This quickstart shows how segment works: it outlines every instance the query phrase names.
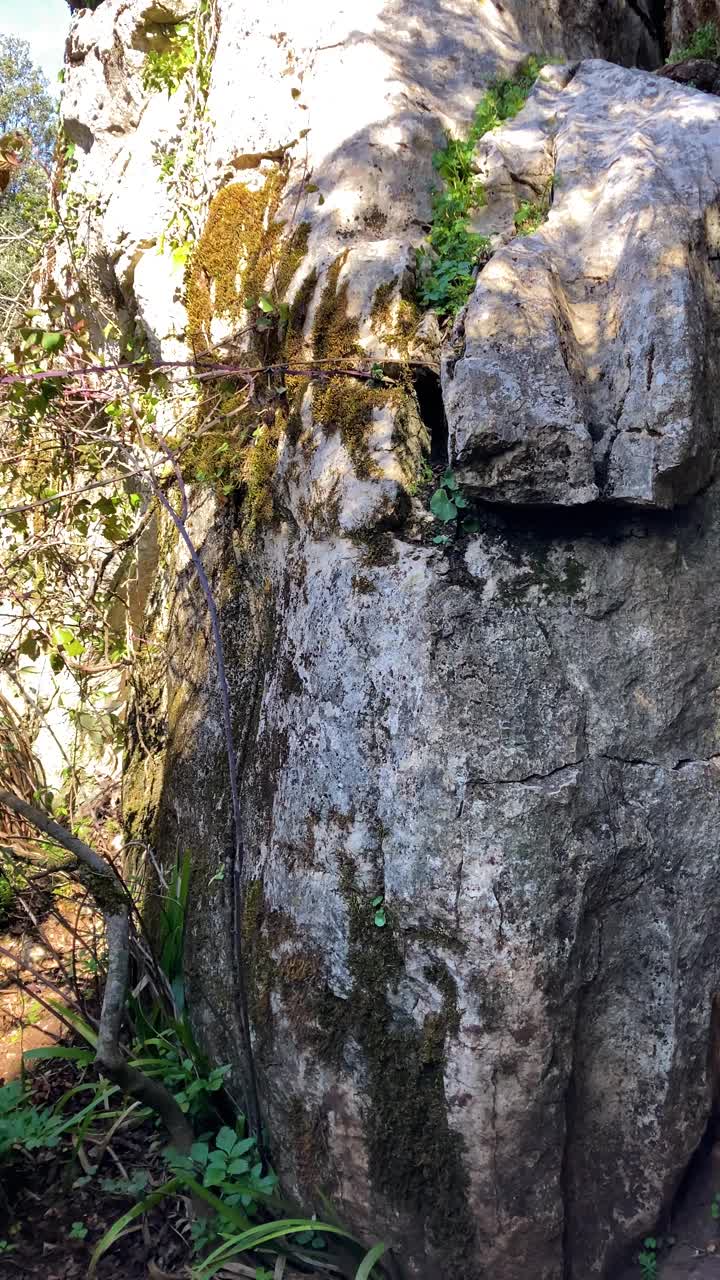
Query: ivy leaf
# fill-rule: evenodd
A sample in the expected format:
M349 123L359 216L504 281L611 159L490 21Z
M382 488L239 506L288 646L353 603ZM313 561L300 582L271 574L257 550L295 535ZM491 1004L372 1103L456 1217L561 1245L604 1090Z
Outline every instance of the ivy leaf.
M376 896L372 901L372 905L375 909L382 904L384 900L384 895L381 894Z
M275 305L271 299L266 295L262 295L259 300L258 303L260 310L269 315L275 314Z
M458 490L459 486L458 482L452 471L448 469L443 475L442 479L442 483L444 487L452 491Z
M430 502L430 509L435 516L444 523L447 523L455 520L457 516L457 508L454 502L450 498L444 488L439 488L432 496Z
M374 924L379 928L385 927L387 922L385 908L381 907L375 912L374 919Z

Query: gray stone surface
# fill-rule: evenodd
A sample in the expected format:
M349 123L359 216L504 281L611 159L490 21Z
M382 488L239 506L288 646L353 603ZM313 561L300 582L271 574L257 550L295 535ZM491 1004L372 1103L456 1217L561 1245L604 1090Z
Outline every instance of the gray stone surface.
M514 361L507 316L532 320L535 386L518 390L518 402L546 434L525 479L575 510L480 512L478 533L443 554L410 475L426 434L418 412L374 412L368 434L373 471L358 476L339 422L319 425L305 396L298 436L283 438L272 483L275 518L250 536L240 490L236 502L195 495L192 528L220 601L240 762L244 857L240 920L227 865L230 830L219 700L205 610L184 555L166 556L148 606L158 643L145 651L125 797L126 815L169 860L184 848L194 856L186 981L194 1024L208 1052L242 1078L234 942L239 936L250 995L255 1052L274 1157L285 1186L305 1207L320 1190L362 1236L394 1242L409 1274L422 1280L579 1280L616 1274L621 1256L669 1201L708 1119L715 1082L708 1055L718 979L720 779L718 756L720 494L715 483L697 497L685 454L671 483L665 461L701 339L696 324L684 357L676 321L642 265L668 243L638 171L683 138L660 212L676 232L715 179L716 102L594 61L561 92L549 83L511 137L548 138L551 94L558 94L556 145L568 186L578 191L575 246L566 224L551 271L536 239L507 247L484 273L465 322L469 351L483 290L507 290L492 314L502 369ZM307 201L308 249L289 294L316 268L305 328L306 352L333 262L348 249L336 279L365 357L397 356L392 337L370 323L378 284L392 285L393 306L428 217L432 151L448 126L464 128L488 76L509 69L524 50L511 10L469 0L342 4L306 9L219 2L220 34L203 134L196 214L201 228L210 199L231 179L258 184L273 162L228 172L308 129L308 164L325 203ZM127 84L98 71L93 43L111 48L109 23L138 8L111 0L76 21L77 60L68 65L66 110L96 136L79 157L74 189L108 197L91 217L94 249L128 315L138 316L155 351L185 350L181 281L158 242L165 213L152 148L182 125L183 95L143 97L135 58L126 57ZM624 290L610 369L619 377L621 348L631 354L626 413L638 402L656 337L647 406L661 467L638 473L623 461L624 500L659 504L660 481L691 500L672 512L583 509L598 488L579 347L563 360L556 333L563 308L581 307L593 262L601 278L629 237L623 218L633 226L634 290ZM453 443L467 484L484 493L476 448L461 443L457 389L466 377L465 409L485 394L459 361L444 385ZM664 276L686 318L704 293L689 280L687 234ZM563 25L581 43L568 11L542 6L548 41ZM706 461L708 420L695 417L684 443ZM587 155L606 156L596 199L587 189ZM597 405L618 404L619 388L597 378ZM604 232L590 257L586 224L601 211ZM147 235L132 201L146 175ZM373 897L385 895L387 926L374 925ZM552 149L544 145L530 185L543 177ZM710 271L698 229L697 280ZM132 188L106 180L133 165ZM576 297L565 266L577 247ZM598 52L599 17L586 52Z
M512 224L512 207L522 198L553 198L547 218L534 234L513 239L499 250L482 273L447 354L443 386L453 459L467 487L486 500L573 506L599 500L633 505L671 507L703 487L716 470L718 430L718 200L720 196L720 104L716 99L647 74L592 61L582 63L573 78L550 71L521 115L481 146L477 168L489 181L490 205L481 217L492 223L494 206Z

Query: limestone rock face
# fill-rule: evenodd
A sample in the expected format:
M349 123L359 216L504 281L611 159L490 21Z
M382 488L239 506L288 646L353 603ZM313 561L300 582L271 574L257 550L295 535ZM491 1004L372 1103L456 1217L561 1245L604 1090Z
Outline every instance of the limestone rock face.
M516 238L496 253L482 274L445 365L444 396L451 434L451 454L469 488L491 501L575 505L597 500L669 508L705 486L715 472L720 422L717 396L720 305L717 264L720 229L720 103L703 93L688 91L683 98L667 80L587 61L571 79L548 74L523 116L488 140L477 167L488 176L489 208L483 215L492 219L493 197L528 195L538 201L551 201L547 218L534 234Z
M498 249L442 357L451 456L468 488L484 496L474 534L438 548L419 462L443 452L439 325L413 299L415 253L431 216L432 156L447 129L464 130L490 77L510 71L525 51L521 17L545 48L567 34L567 53L618 53L607 5L586 5L587 43L564 5L502 6L468 0L365 0L306 7L218 0L201 110L193 84L152 94L142 83L148 6L109 0L73 27L64 106L79 145L69 190L83 197L97 310L143 332L152 354L175 359L216 352L247 360L248 297L273 279L287 306L288 403L246 437L235 482L193 493L191 529L219 601L239 762L244 862L234 867L220 699L205 608L183 549L167 551L149 602L157 633L144 654L124 798L127 823L169 860L184 848L194 855L186 982L195 1029L209 1053L243 1079L236 964L244 965L263 1108L284 1187L306 1206L321 1191L360 1235L392 1241L408 1275L423 1280L576 1280L613 1275L618 1261L670 1201L706 1125L716 1084L708 1053L718 981L720 779L718 731L720 499L714 465L712 199L718 163L716 100L597 60L547 76L526 109L484 152L488 183L505 205L556 182L551 217L538 234ZM418 396L403 375L390 387L324 374L339 360L362 373L373 360L418 371ZM509 467L505 405L517 404L522 463ZM170 247L182 211L191 254ZM642 4L611 7L635 29ZM116 48L125 74L111 76L102 52ZM237 442L235 403L217 427Z

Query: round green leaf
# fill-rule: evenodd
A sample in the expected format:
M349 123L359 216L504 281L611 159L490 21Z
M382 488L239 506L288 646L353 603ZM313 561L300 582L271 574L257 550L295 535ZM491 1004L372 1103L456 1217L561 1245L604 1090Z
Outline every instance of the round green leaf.
M430 509L435 516L444 523L447 523L455 520L457 516L457 508L444 489L440 487L432 496L430 502Z

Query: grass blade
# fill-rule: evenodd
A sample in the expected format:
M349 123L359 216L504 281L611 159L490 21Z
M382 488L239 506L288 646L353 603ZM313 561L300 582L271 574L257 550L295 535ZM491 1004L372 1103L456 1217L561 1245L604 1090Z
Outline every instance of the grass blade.
M228 1239L208 1256L200 1265L191 1272L192 1280L210 1280L225 1262L238 1254L256 1249L283 1237L308 1231L338 1235L357 1243L344 1229L312 1219L286 1219L253 1227L238 1236Z
M378 1243L368 1252L357 1270L355 1280L370 1280L374 1266L387 1251L387 1246L382 1243Z
M178 1189L178 1180L174 1178L150 1194L115 1221L98 1243L91 1257L88 1272L88 1277L92 1277L102 1256L115 1244L132 1221L146 1212Z
M88 1065L93 1062L94 1054L85 1049L56 1046L46 1046L23 1051L24 1059L39 1060L48 1060L59 1059L75 1061L83 1065Z
M95 1049L97 1048L97 1035L85 1020L80 1017L77 1013L60 1002L48 997L47 1003L67 1022Z

